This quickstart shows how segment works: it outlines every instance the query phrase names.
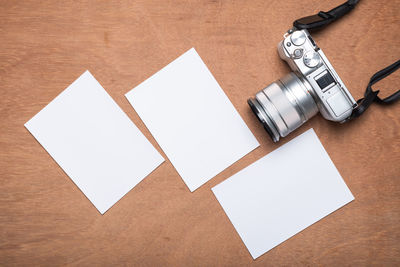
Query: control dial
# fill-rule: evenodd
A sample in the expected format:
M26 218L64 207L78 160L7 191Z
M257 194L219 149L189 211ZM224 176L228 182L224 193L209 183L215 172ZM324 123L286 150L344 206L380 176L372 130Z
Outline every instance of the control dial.
M306 38L305 34L301 31L297 31L293 32L290 38L291 38L291 42L296 46L300 46L304 44L306 39Z
M321 59L318 53L314 51L307 51L304 55L303 60L305 65L310 68L313 68L319 65Z

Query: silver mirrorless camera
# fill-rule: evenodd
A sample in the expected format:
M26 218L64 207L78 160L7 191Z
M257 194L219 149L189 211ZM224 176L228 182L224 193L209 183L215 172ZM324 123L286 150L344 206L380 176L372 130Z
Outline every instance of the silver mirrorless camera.
M284 40L278 44L278 51L281 58L288 63L293 72L271 84L264 89L257 93L255 97L248 100L250 106L275 143L280 137L284 137L299 127L312 117L319 111L325 119L338 122L344 122L349 119L354 107L357 106L356 102L322 51L314 42L307 30L292 30L284 35Z

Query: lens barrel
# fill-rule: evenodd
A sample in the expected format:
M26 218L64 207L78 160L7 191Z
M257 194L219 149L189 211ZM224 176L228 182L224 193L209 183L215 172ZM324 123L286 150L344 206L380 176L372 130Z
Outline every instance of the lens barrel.
M292 72L281 79L271 84L256 94L255 98L249 98L248 103L255 114L273 140L275 142L279 141L280 137L285 137L304 123L318 112L318 108L311 94L312 88L308 82Z

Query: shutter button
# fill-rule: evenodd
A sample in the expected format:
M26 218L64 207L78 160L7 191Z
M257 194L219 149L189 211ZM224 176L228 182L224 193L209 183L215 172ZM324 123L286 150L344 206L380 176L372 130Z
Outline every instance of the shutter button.
M297 49L293 52L292 56L294 59L298 59L302 57L303 53L303 49Z

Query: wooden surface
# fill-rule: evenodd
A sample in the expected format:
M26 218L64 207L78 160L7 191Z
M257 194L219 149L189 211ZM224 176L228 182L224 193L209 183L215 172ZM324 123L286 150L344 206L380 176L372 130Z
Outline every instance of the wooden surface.
M362 118L347 124L340 125L326 121L319 115L278 144L273 144L248 107L245 100L267 85L287 73L289 69L277 56L276 46L294 19L336 6L344 0L324 1L311 0L295 1L273 1L263 0L241 1L171 1L167 0L117 1L22 1L0 0L0 265L85 265L182 266L277 266L304 265L361 266L365 265L400 266L400 103L387 108L374 104ZM91 72L158 150L165 155L123 95L191 47L196 49L258 140L261 146L194 192L189 191L168 160L102 216L22 125L33 116L87 69ZM311 127L313 127L355 197L355 201L313 225L254 261L209 189ZM327 29L314 35L314 39L324 51L356 99L361 98L371 74L400 58L400 1L363 0L353 13ZM385 95L399 88L400 72L374 86Z

